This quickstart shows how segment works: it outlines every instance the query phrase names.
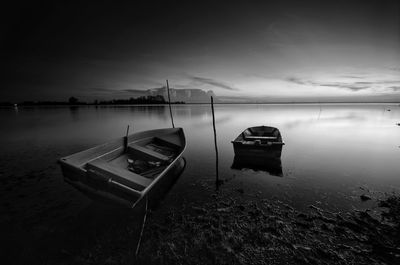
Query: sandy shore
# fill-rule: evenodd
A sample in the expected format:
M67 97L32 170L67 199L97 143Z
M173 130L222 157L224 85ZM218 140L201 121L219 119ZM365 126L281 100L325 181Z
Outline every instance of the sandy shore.
M297 211L287 204L276 199L253 199L234 197L217 193L213 195L214 201L200 205L192 204L181 210L160 211L148 212L147 219L138 256L135 257L136 244L138 239L137 222L135 227L131 225L104 233L91 247L84 249L70 257L70 261L77 264L399 264L400 260L400 213L400 197L392 196L379 202L380 216L373 216L369 210L333 213L310 204L307 211Z

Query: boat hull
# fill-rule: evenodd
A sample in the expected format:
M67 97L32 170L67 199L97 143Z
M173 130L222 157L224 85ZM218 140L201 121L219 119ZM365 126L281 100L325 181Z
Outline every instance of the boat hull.
M240 142L233 142L233 145L235 156L242 157L251 157L272 158L279 158L281 157L282 149L282 145L280 144L273 145L267 146L269 145L264 145L244 144Z
M109 143L92 148L60 159L59 161L65 181L91 198L103 201L110 201L134 208L140 201L147 200L150 206L155 205L160 198L166 193L182 172L185 166L185 161L182 155L186 146L186 141L182 128L169 128L140 132L123 138L117 139ZM133 156L137 159L156 161L163 159L167 159L159 169L157 174L149 178L129 170L127 160ZM162 154L162 150L154 149L154 145L157 141L174 147L176 152L169 158ZM153 149L147 149L150 145ZM126 147L124 143L128 144Z
M282 150L282 146L284 145L280 132L277 128L268 126L256 126L248 128L238 135L234 141L232 141L234 150L235 156L242 157L255 157L266 158L270 157L273 158L277 157L280 158Z
M148 200L148 206L152 208L156 207L161 199L167 194L184 170L186 163L185 159L181 157L174 163L168 172L154 185L152 189L147 192L145 196L140 196L130 193L123 189L117 189L114 187L109 186L105 183L96 185L89 183L85 176L77 177L77 172L68 168L69 167L61 166L61 167L65 182L69 184L88 197L94 200L106 203L114 203L130 208L141 203L142 200Z

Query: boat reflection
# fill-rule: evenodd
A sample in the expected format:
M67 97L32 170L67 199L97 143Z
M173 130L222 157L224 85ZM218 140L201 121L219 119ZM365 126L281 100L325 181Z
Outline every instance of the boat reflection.
M231 168L239 170L246 169L251 169L255 171L263 171L268 173L273 176L283 177L282 165L280 156L278 157L274 154L270 154L263 157L259 156L241 156L235 155ZM273 152L275 151L270 151Z

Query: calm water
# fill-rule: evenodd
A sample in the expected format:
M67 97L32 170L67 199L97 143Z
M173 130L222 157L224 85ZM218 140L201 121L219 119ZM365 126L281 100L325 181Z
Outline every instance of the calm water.
M359 195L366 193L377 199L385 192L398 192L400 188L400 125L400 108L398 104L342 105L215 105L219 156L219 173L224 182L219 191L243 189L245 193L235 192L232 196L257 196L263 198L276 197L300 209L305 208L312 204L338 210L370 206L374 202L360 203ZM134 106L130 107L28 108L0 109L0 140L1 144L0 163L0 221L3 227L14 233L17 243L19 234L23 235L29 230L35 241L42 233L64 225L70 225L71 218L89 210L93 203L64 182L56 160L60 157L106 142L114 138L123 136L128 124L137 131L166 127L170 126L169 111L167 107ZM213 138L211 110L209 105L182 105L172 107L176 126L184 128L187 140L187 148L184 155L187 161L186 169L163 202L162 208L180 207L183 202L187 203L208 200L215 189L215 155ZM283 177L273 176L266 172L249 169L237 170L231 168L234 155L231 141L246 128L258 125L269 125L279 128L285 143L281 157Z

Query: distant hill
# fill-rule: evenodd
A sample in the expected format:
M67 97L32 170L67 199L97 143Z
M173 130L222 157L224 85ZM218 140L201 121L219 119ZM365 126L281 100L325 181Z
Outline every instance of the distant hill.
M112 93L98 97L84 97L79 99L72 97L70 97L69 101L40 100L34 101L7 102L0 102L0 106L13 106L15 102L19 105L72 105L103 104L164 104L168 103L168 92L166 87L161 87L159 88L155 88L144 90L128 89L122 92L115 89ZM199 89L180 89L170 88L170 95L171 103L210 103L211 95L216 103L221 102L212 90L206 91ZM113 92L117 91L117 93Z
M170 88L170 92L171 102L180 102L182 101L188 103L210 103L210 97L212 96L218 101L217 97L212 90L206 91L199 89L178 89ZM168 100L168 93L166 87L162 87L160 88L155 88L144 91L146 96L154 96L159 95L163 96L165 100Z

